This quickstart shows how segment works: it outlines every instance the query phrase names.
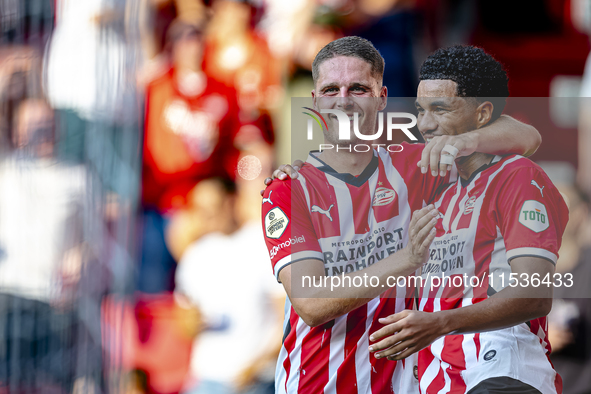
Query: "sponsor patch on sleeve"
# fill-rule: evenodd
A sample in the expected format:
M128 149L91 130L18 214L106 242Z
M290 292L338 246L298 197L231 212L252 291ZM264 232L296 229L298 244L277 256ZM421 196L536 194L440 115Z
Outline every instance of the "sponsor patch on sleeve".
M549 222L547 212L544 204L534 200L528 200L524 202L519 215L519 222L526 227L533 231L537 233L541 232L545 230L549 227Z
M269 211L265 217L265 226L266 236L272 239L276 239L280 238L283 234L289 222L289 219L279 207L275 207Z

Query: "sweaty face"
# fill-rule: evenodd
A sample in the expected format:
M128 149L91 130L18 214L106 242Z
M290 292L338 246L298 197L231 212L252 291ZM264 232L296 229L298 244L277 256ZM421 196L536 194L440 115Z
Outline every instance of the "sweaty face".
M370 64L358 58L343 56L339 56L322 62L319 68L319 73L315 88L312 92L316 109L336 109L348 114L351 130L351 141L340 141L341 144L357 143L353 130L354 112L359 114L359 130L361 134L375 134L377 112L385 107L387 94L387 89L381 85L381 81L372 75ZM325 132L325 139L332 144L339 144L338 137L338 118L332 114L322 114L327 122L329 130Z
M415 103L418 112L417 125L419 130L428 143L434 136L447 135L457 135L465 133L475 128L477 116L476 110L477 106L471 99L457 96L457 83L450 80L424 80L419 83L416 102Z

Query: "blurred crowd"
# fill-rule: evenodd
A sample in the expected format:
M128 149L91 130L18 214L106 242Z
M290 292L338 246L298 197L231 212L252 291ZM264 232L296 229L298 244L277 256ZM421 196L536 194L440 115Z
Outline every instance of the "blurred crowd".
M571 213L556 270L591 279L591 162L587 151L591 144L591 80L590 40L591 30L591 0L309 0L0 0L0 393L273 393L274 367L281 344L285 293L272 274L260 224L262 182L278 164L292 162L290 151L290 97L308 97L312 89L311 64L320 47L341 36L357 35L371 40L388 64L384 82L391 97L415 97L418 67L427 54L439 47L459 43L480 45L507 66L511 96L532 98L524 104L507 105L506 113L537 127L544 143L532 159L541 164L564 195ZM552 359L564 380L565 393L591 393L591 285L580 289L558 290L550 320Z

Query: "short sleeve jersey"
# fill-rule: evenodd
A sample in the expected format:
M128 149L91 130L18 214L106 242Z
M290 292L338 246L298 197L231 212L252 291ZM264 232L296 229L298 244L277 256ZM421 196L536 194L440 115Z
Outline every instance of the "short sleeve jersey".
M430 312L458 308L481 302L509 285L512 259L527 256L542 258L556 264L562 236L568 219L568 210L559 192L538 165L518 155L503 157L496 156L489 165L483 166L467 180L460 180L444 189L437 198L435 204L441 215L437 225L437 234L430 250L430 259L422 269L423 285L418 309ZM542 317L509 329L466 335L450 335L439 339L419 353L419 371L421 391L425 393L437 393L448 380L458 393L465 392L481 380L491 376L512 376L531 385L544 392L555 392L555 373L548 360L550 346L548 342L546 318ZM532 366L517 360L522 358L529 359L536 354L540 355L539 363ZM503 362L486 363L501 353L500 347L508 352ZM535 374L546 368L549 379L538 379ZM475 378L465 370L482 371ZM508 341L519 346L502 344ZM522 364L519 369L514 364Z
M420 159L423 145L412 145L404 143L402 153L375 152L371 162L359 176L338 173L312 151L296 180L281 181L275 180L264 192L262 223L273 271L278 281L282 269L303 260L315 259L322 262L326 276L335 276L361 270L385 258L403 248L408 240L408 227L414 210L419 209L435 196L435 190L449 179L422 174L416 164ZM388 393L409 391L415 383L411 369L409 380L402 379L404 364L370 358L368 335L383 326L376 320L402 310L412 304L405 287L389 289L390 297L377 298L357 309L318 327L307 327L288 301L285 317L285 334L276 372L276 392L348 392L355 384L359 392Z

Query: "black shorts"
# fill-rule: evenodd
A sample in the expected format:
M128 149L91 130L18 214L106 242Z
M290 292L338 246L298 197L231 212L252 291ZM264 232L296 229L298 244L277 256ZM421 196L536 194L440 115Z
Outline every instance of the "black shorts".
M484 380L471 389L467 394L541 394L541 392L535 388L527 384L512 378L506 377L495 377Z

